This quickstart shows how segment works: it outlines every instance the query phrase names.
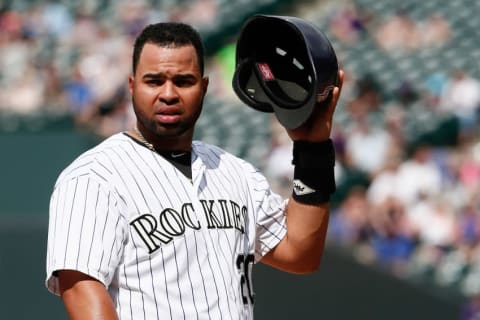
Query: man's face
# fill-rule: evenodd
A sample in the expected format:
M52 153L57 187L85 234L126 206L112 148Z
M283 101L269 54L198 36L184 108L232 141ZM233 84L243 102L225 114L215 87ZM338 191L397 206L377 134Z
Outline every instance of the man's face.
M129 86L138 125L146 131L148 138L160 144L167 139L179 140L189 145L193 136L194 125L201 111L203 100L208 84L208 78L202 78L195 49L190 45L178 47L163 47L150 43L145 43L140 56L135 74L129 78Z

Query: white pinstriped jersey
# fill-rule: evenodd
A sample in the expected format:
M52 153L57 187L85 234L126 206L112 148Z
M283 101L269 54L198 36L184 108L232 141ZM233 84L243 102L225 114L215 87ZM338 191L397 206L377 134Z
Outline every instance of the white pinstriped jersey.
M252 265L276 245L285 234L285 201L272 192L264 176L248 163L216 147L196 141L192 143L192 181L186 177L169 162L122 132L107 139L96 147L83 154L64 170L58 179L51 198L47 256L47 288L55 294L59 294L55 270L68 269L78 270L99 280L107 287L121 319L253 319L253 295L251 277Z

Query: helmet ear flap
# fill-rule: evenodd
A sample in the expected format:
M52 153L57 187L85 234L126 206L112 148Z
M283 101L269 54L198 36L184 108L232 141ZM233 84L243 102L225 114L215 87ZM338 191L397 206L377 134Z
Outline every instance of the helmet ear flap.
M273 113L273 109L270 104L267 97L264 94L260 82L254 69L254 63L252 59L245 59L239 62L235 70L232 82L232 86L236 94L240 100L249 106L259 111L264 112Z

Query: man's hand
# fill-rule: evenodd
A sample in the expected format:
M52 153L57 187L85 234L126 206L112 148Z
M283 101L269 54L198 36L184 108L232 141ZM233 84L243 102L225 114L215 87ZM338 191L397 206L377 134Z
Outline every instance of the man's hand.
M327 108L315 108L311 116L306 123L295 129L287 129L288 134L293 141L299 140L315 142L323 141L329 139L331 133L333 116L337 103L339 99L343 82L344 74L343 70L339 70L338 75L338 85L333 90L332 97Z

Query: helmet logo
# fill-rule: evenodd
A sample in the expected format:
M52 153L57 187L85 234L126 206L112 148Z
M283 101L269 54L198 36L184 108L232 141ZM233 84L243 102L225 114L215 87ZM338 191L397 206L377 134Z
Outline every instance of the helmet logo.
M275 78L268 64L266 63L258 63L258 66L261 73L265 81L270 81L275 80Z
M317 98L316 101L319 103L325 101L327 98L330 92L334 89L334 85L330 84L331 85L327 85L322 89L320 86L319 91L317 94Z

